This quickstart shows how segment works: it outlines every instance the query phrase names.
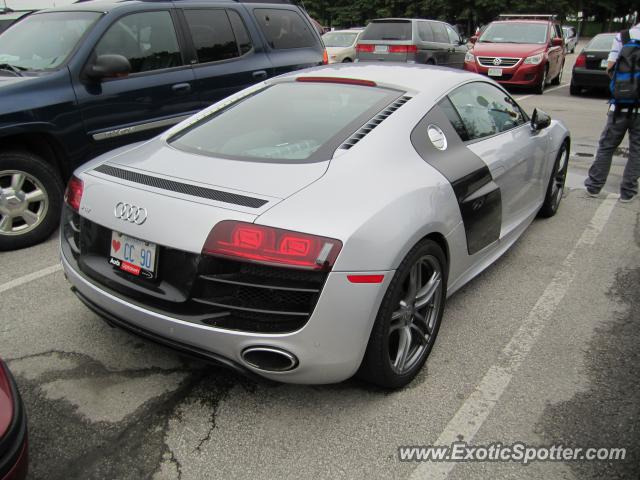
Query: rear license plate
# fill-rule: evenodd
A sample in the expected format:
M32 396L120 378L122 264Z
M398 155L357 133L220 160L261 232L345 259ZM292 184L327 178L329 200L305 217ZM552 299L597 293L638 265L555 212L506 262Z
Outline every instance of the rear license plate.
M375 45L374 52L376 53L383 54L387 54L388 52L388 46L386 45Z
M500 68L489 68L488 71L488 75L494 77L501 77L502 75L502 69Z
M110 248L110 256L109 263L122 270L136 276L140 276L146 278L154 278L157 267L157 245L153 243L134 238L113 230Z
M606 69L608 65L608 59L602 59L601 62L600 67Z

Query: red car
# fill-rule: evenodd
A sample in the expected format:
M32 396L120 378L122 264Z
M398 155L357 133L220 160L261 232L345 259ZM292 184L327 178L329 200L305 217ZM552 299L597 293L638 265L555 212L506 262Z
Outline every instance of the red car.
M560 25L550 16L525 16L514 18L501 16L500 20L493 22L486 26L479 37L470 37L474 47L466 54L464 66L466 70L489 76L503 85L519 86L532 88L541 95L548 84L560 84L565 58L564 41Z
M25 410L14 380L5 363L0 359L0 480L22 480L26 478L28 467L27 426Z

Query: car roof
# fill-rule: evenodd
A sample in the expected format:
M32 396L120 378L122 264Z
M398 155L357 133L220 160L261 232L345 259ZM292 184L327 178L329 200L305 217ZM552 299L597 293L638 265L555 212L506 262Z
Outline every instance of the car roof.
M47 9L44 11L92 11L104 13L121 8L144 5L152 8L159 5L167 7L179 6L182 3L188 4L190 0L88 0L90 1L82 0L73 4ZM200 5L204 3L219 4L248 3L246 4L257 3L267 5L272 4L283 5L296 6L294 2L289 0L215 0L193 0Z
M540 24L544 24L555 23L555 22L551 20L535 19L509 19L505 20L497 20L490 23L523 23Z

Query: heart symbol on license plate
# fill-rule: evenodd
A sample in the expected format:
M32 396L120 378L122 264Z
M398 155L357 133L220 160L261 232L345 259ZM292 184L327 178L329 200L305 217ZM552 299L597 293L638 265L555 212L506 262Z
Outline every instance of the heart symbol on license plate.
M112 246L115 252L116 252L120 249L121 245L121 242L117 240L112 240Z

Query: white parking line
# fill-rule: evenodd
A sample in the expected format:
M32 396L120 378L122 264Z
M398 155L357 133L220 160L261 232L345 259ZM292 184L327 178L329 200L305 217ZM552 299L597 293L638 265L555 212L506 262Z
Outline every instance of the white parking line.
M61 264L56 264L23 276L0 285L0 294L8 290L12 289L56 272L62 269Z
M491 366L473 393L469 396L446 426L434 444L440 446L450 445L461 438L466 442L471 442L503 394L515 374L534 345L537 338L553 315L555 310L565 296L576 274L575 260L583 255L576 255L580 249L594 245L597 238L604 228L616 203L617 195L609 195L597 209L591 221L571 251L562 263L561 267L513 336L503 349L497 362ZM456 464L455 462L429 462L420 464L412 473L411 480L428 479L445 479Z
M568 82L567 84L562 84L553 88L545 89L545 93L553 91L569 86ZM520 97L514 97L516 101L521 101L531 97L538 96L540 96L536 94L531 94Z

